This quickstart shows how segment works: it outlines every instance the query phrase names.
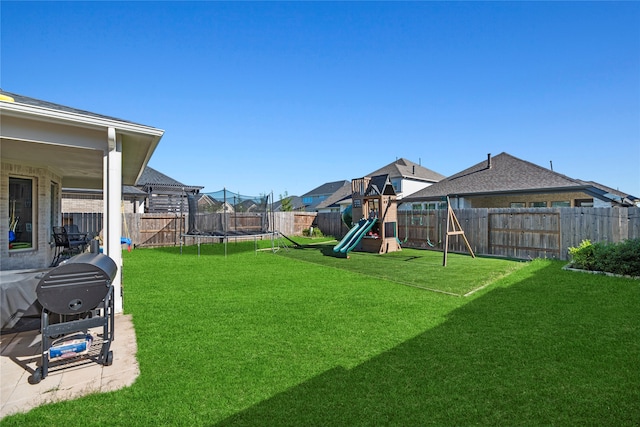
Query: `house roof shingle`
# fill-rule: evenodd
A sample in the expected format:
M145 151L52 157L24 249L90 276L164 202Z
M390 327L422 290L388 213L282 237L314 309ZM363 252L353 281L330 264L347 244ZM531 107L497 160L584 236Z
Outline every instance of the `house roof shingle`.
M464 196L511 192L540 191L582 191L596 188L602 190L600 195L604 194L606 187L571 178L567 176L518 158L504 152L496 156L491 157L445 179L419 191L406 198L405 201L431 200L449 195L454 196Z
M110 120L126 123L139 124L134 122L110 116L95 113L88 111L67 106L46 101L26 96L5 91L0 88L0 94L6 95L14 99L15 102L24 104L34 106L70 113Z
M142 187L156 187L180 189L184 188L186 191L195 190L199 190L205 187L200 186L192 186L186 185L154 169L148 166L144 170L137 182L135 186Z
M536 190L544 188L556 188L579 187L583 185L578 181L503 152L496 156L490 158L442 180L411 195L407 200L428 197L439 197L449 195L463 195L515 191Z
M369 176L388 175L391 179L396 178L402 178L430 182L437 182L445 178L445 176L422 166L404 158L400 158L395 161L367 175Z
M328 182L306 193L301 196L302 198L319 195L330 195L336 192L337 190L346 185L350 185L350 181L346 180L342 180L340 181Z
M339 188L332 194L316 206L316 209L320 209L327 208L334 206L338 207L338 202L342 201L351 197L352 193L351 183L348 181L344 181L344 185Z

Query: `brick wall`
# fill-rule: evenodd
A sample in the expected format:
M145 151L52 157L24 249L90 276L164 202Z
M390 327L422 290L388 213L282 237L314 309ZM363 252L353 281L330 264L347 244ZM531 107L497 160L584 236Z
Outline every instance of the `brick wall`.
M516 194L501 196L467 197L465 199L467 203L471 202L471 207L476 208L511 208L511 203L518 202L525 203L525 207L531 207L529 203L538 202L544 202L548 205L545 207L551 207L552 202L570 202L570 207L574 207L574 201L577 199L593 199L593 197L581 192L570 193L522 194Z
M62 195L62 212L77 213L103 213L103 200L102 195L67 194ZM124 213L134 213L134 201L125 199L124 204Z
M9 250L8 234L6 226L0 227L0 270L36 268L43 268L48 266L52 260L54 249L50 244L52 227L51 218L53 208L56 222L60 220L60 211L59 206L52 206L51 199L52 183L57 184L58 194L53 196L53 200L60 200L61 177L44 168L40 168L27 165L7 162L2 162L0 170L0 220L6 225L10 216L9 187L9 177L33 179L34 196L32 203L35 211L31 226L34 231L34 247L27 249Z

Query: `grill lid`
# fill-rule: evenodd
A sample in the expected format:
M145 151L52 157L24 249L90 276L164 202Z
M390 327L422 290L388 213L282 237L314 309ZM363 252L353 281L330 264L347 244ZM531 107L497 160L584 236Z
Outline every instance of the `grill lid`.
M86 253L74 257L48 272L40 281L36 289L38 300L43 307L52 312L60 314L74 314L86 312L94 309L106 298L111 282L116 275L117 269L116 263L108 256L98 253Z

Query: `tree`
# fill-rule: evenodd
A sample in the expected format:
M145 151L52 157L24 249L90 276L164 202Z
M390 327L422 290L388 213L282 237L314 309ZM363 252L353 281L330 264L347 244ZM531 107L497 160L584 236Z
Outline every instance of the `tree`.
M281 194L279 195L281 204L281 211L285 212L289 212L293 210L292 199L292 198L288 196L288 192L286 191L285 190L284 195Z

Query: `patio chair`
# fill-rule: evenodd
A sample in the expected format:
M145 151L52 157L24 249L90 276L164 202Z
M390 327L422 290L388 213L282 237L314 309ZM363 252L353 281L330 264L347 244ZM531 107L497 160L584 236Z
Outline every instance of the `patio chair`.
M57 266L63 259L67 259L74 255L82 253L85 249L88 243L85 234L79 232L69 235L65 227L53 226L53 236L55 244L55 250L54 257L50 266L53 267ZM77 226L75 226L75 230L77 231Z
M85 245L89 242L88 233L81 232L76 224L70 224L65 226L64 225L69 241L84 241Z

